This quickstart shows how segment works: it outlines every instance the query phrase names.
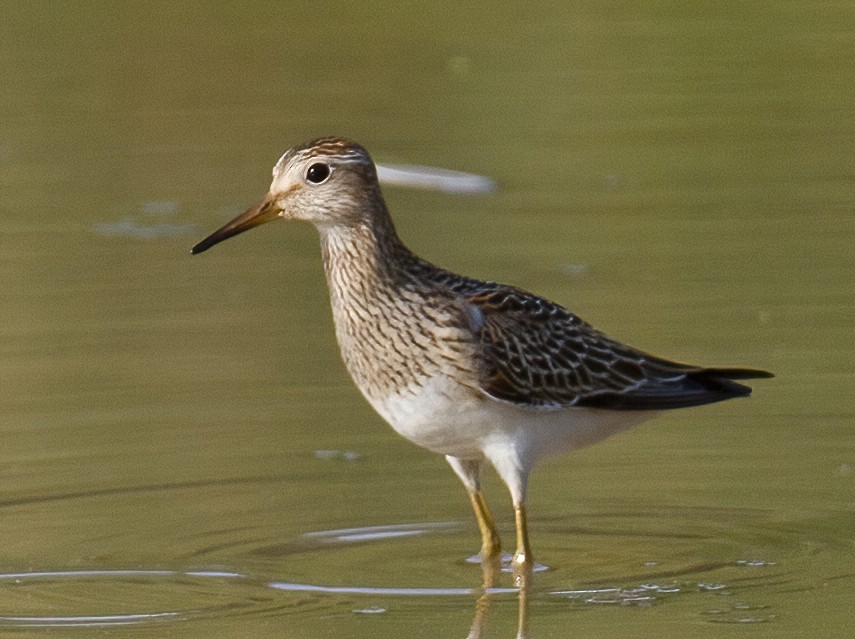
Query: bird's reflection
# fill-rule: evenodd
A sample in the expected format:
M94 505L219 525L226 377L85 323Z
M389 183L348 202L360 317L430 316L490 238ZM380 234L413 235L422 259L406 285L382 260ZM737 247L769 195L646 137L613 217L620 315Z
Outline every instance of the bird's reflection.
M493 596L499 592L500 577L502 573L500 556L481 561L483 581L475 606L475 615L466 639L480 639L486 627ZM514 579L518 592L517 639L528 639L528 606L529 594L532 582L532 574L530 572L523 574L515 574Z

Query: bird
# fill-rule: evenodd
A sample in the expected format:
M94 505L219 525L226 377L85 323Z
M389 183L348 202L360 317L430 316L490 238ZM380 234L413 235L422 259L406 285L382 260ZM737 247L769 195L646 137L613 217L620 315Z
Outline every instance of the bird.
M260 201L192 247L191 254L200 254L220 242L271 220L297 220L312 223L318 231L337 341L344 365L365 399L396 432L417 445L444 456L466 488L481 536L481 562L496 562L502 553L500 536L482 490L482 469L491 465L509 489L514 511L516 547L510 563L518 585L528 583L534 568L525 502L531 469L546 456L574 451L634 426L664 410L702 405L750 395L751 389L739 380L774 377L765 370L735 367L706 367L676 362L630 347L609 337L561 305L514 286L459 275L418 257L399 237L383 197L374 162L364 147L344 138L325 136L288 149L276 162L268 192Z

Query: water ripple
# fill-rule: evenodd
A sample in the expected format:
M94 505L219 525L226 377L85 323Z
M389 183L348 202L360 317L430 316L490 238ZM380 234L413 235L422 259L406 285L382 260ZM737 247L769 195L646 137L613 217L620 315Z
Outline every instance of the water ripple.
M193 555L192 566L184 569L91 569L12 571L0 575L0 628L84 627L88 628L189 622L201 619L221 619L308 614L375 614L428 599L469 606L486 596L504 600L517 589L479 587L480 572L463 559L456 563L447 560L447 534L470 533L460 522L426 522L323 530L306 533L281 546L266 538L247 539L248 530L240 530L244 544L229 545L228 559L215 549ZM544 569L527 598L574 608L645 607L663 605L678 599L690 605L704 622L720 624L752 624L776 620L784 596L810 591L816 584L804 579L803 555L782 551L779 543L773 561L759 544L745 550L746 529L709 537L715 540L714 551L731 556L729 561L702 561L693 553L663 561L662 565L648 559L634 572L627 563L595 557L596 567L591 569L581 554L574 568L575 583L568 584L567 565ZM851 589L853 573L837 571L829 574L824 583ZM404 572L378 571L376 561L410 567ZM835 540L826 539L832 566L838 566ZM775 537L756 523L749 537ZM596 537L600 549L608 549L607 535ZM709 535L689 536L694 546ZM642 531L635 539L648 540Z

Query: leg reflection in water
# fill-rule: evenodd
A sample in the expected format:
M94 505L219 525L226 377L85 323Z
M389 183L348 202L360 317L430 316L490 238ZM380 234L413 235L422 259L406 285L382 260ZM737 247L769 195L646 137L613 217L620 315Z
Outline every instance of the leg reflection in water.
M495 595L512 591L512 589L503 589L498 586L501 573L501 558L497 554L489 558L482 558L483 585L480 590L475 606L475 616L466 639L480 639L486 627L492 601ZM518 583L518 596L517 639L528 639L528 601L531 578L521 580L515 579Z

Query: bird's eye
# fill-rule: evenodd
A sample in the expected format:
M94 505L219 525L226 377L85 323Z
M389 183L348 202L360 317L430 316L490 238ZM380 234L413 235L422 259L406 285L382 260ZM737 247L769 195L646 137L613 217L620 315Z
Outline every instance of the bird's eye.
M329 178L331 172L329 166L324 163L315 163L308 167L306 174L306 179L313 184L321 184Z

